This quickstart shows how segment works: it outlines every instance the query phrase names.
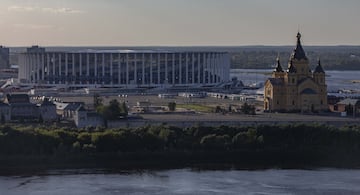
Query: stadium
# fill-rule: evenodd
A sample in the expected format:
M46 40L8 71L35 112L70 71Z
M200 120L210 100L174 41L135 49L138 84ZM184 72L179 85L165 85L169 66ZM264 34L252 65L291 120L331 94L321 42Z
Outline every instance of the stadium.
M142 50L91 50L64 52L50 52L43 50L28 51L20 54L19 69L19 80L21 84L52 86L56 86L63 85L71 87L124 87L128 88L145 87L208 86L214 86L223 82L229 81L230 61L229 54L225 52L200 52Z

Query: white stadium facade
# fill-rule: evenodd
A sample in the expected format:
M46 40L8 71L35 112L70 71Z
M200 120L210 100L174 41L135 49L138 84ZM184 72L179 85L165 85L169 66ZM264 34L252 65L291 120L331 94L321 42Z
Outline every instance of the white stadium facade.
M20 55L19 68L19 80L21 84L54 86L63 85L77 87L125 87L129 88L144 87L198 86L209 86L218 84L229 81L230 61L229 53L224 52L202 52L144 50L89 50L65 52L57 52L41 50L29 50Z

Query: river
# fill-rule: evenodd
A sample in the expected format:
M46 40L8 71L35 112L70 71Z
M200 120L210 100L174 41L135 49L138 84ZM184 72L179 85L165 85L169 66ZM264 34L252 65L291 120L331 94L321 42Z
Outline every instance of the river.
M340 90L355 90L360 92L360 71L342 71L330 70L326 72L326 81L328 88L328 92L336 92ZM240 80L246 85L257 83L265 83L266 79L270 77L273 70L259 69L231 69L230 73L230 77L236 77Z
M294 194L318 195L323 194L360 194L360 170L327 169L313 170L257 170L253 171L245 170L236 170L202 171L186 169L173 169L175 170L155 171L149 171L113 172L94 170L72 170L50 171L45 173L26 176L0 176L0 195L21 195L25 194L30 195L91 195L126 194L139 195L144 194L173 195L193 194L202 195L217 194L234 195L242 194L246 195L265 194L269 195Z

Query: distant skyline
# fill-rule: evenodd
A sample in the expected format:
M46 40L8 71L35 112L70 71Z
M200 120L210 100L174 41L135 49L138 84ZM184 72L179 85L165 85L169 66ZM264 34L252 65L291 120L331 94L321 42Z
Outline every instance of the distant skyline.
M356 22L360 17L360 0L354 0L262 0L125 0L0 0L0 24L1 28L0 45L9 46L28 46L32 45L49 46L233 46L256 45L296 45L296 33L301 30L303 45L360 45L360 25Z

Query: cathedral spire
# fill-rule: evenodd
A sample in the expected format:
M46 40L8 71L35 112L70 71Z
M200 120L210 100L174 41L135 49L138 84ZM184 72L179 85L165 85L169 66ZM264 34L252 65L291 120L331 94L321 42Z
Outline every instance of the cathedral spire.
M301 42L301 36L300 32L298 32L296 38L297 36L297 43L296 48L295 48L291 57L293 59L301 60L302 59L307 60L306 54L305 53L302 47Z
M275 72L284 72L281 66L280 61L279 54L276 59L277 67L276 65Z
M318 64L316 68L315 69L314 73L325 73L325 72L322 67L321 65L320 58L318 60Z
M289 64L288 71L290 73L296 73L296 68L294 67L292 59L291 59Z

